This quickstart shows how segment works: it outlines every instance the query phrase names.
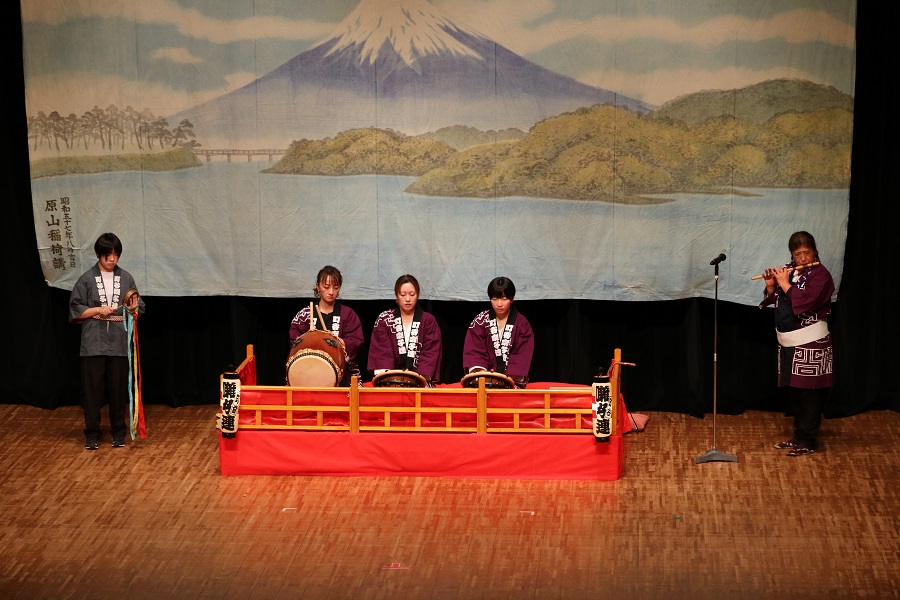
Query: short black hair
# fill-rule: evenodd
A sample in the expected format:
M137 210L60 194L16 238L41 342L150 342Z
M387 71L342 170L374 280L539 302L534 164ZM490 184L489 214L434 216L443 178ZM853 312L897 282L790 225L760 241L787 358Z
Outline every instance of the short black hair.
M116 255L121 256L122 252L122 244L119 238L113 233L108 232L100 235L96 241L94 246L95 254L98 258L104 257L114 252Z
M488 284L487 292L488 298L502 298L504 297L510 300L514 300L516 289L514 284L511 279L504 277L497 277Z

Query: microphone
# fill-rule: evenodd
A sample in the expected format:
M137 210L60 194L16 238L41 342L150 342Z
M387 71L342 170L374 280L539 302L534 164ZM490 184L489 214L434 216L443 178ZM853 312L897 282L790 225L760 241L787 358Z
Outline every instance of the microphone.
M717 265L722 262L726 260L726 256L723 252L721 254L710 262L710 265Z

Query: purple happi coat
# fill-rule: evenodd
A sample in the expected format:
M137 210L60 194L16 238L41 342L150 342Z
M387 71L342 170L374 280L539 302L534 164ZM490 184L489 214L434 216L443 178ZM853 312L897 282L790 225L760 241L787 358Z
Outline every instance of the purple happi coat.
M368 367L369 371L402 369L415 371L431 382L439 382L442 356L442 338L440 328L434 316L417 307L413 323L418 323L417 339L410 345L404 338L402 326L398 327L400 313L399 309L384 311L377 318L373 329L368 356ZM405 351L401 354L401 345Z
M778 383L782 386L811 389L832 387L832 337L827 328L827 318L831 311L831 297L836 289L830 272L822 265L815 265L800 272L794 271L790 275L791 286L786 293L778 285L772 294L767 295L759 307L774 305L776 314L776 330L779 340ZM783 334L803 335L803 330L812 327L819 328L820 336L815 339L791 346L783 342Z
M463 365L466 372L476 366L492 371L502 373L514 378L523 377L527 379L534 349L533 331L527 319L516 310L513 306L506 326L502 332L498 332L498 341L495 345L492 333L492 320L497 319L493 309L483 311L477 315L470 325L466 335L463 351Z

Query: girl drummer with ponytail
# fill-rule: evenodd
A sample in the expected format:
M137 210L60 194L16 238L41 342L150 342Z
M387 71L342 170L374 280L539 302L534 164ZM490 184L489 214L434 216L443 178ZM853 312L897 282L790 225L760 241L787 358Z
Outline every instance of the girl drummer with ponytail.
M342 276L339 270L333 266L327 265L318 272L313 292L316 302L300 310L293 319L290 328L290 340L292 344L302 335L308 331L317 329L331 332L342 341L346 350L347 360L339 386L348 386L352 375L360 376L360 370L356 360L358 353L364 342L363 332L360 319L354 311L338 299L342 283ZM309 306L313 307L312 314Z

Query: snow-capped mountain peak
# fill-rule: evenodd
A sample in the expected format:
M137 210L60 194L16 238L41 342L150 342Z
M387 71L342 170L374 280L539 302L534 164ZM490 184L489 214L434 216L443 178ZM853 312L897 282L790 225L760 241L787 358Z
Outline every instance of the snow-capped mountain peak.
M511 128L526 130L543 119L596 104L608 104L646 113L650 106L607 89L587 85L535 64L467 26L454 21L425 0L361 0L330 36L245 86L171 117L170 123L189 118L204 146L235 148L285 147L292 140L327 137L352 128L378 127L415 135L458 124L484 131Z
M388 44L407 65L411 65L419 58L426 55L447 53L458 56L466 56L484 60L475 50L461 43L447 32L452 30L461 31L477 37L482 37L474 31L458 26L425 0L362 0L358 6L346 17L332 34L326 37L326 41L337 40L327 54L335 54L353 46L357 47L362 63L374 64L379 57L379 52Z

